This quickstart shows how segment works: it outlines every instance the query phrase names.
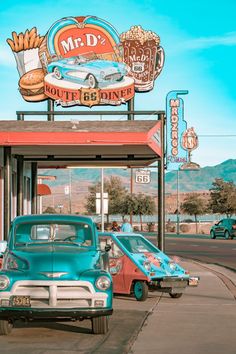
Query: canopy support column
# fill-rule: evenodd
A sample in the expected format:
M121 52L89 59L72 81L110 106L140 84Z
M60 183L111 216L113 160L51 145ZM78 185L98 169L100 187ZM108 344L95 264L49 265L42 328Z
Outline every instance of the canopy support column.
M5 146L4 149L4 240L8 240L8 234L10 229L11 219L11 196L12 192L11 188L12 168L12 162L11 147Z
M33 214L37 214L37 164L38 163L34 162L32 163L31 164L31 213Z
M24 182L23 178L24 172L24 161L23 156L17 156L17 216L23 215L24 205L24 199L23 195L24 187Z
M164 173L165 165L164 167L165 153L165 126L164 128L165 122L165 116L162 112L161 114L158 114L158 116L161 121L161 157L158 161L158 246L161 251L165 251L165 218L165 186Z

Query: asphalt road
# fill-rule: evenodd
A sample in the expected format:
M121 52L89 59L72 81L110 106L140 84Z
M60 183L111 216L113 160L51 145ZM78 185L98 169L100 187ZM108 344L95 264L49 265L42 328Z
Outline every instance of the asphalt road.
M228 268L236 271L236 239L230 240L226 240L222 238L210 239L210 236L200 235L173 235L166 235L165 242L165 252L169 255L173 256L174 255L201 261L203 262L221 265ZM152 242L155 236L148 236Z

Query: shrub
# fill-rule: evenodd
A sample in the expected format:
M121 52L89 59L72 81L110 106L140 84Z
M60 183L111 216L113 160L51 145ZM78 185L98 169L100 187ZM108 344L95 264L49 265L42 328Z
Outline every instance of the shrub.
M180 231L184 233L191 231L190 230L190 226L186 224L181 224L180 227Z

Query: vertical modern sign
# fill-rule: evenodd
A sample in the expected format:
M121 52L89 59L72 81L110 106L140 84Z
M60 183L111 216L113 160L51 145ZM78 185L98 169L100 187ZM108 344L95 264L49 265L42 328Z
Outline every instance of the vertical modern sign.
M178 170L182 164L187 163L187 151L183 148L182 143L182 134L186 131L187 127L187 123L184 119L184 104L183 99L178 96L188 94L188 90L174 90L176 91L171 91L167 94L166 103L167 124L166 151L166 165L168 170Z

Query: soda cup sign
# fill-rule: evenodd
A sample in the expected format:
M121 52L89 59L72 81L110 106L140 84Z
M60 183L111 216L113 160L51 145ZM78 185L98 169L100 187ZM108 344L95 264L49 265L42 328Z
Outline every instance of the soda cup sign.
M134 78L135 82L135 91L143 92L153 90L154 82L161 72L164 64L164 51L160 45L160 39L158 35L151 31L143 30L141 26L132 26L130 30L121 34L120 36L124 52L124 62L130 67L131 71L130 75Z

